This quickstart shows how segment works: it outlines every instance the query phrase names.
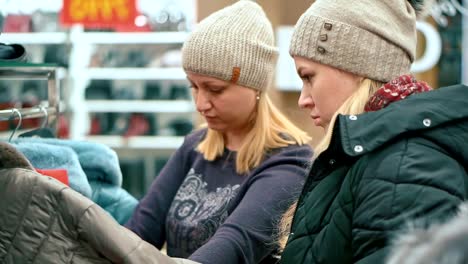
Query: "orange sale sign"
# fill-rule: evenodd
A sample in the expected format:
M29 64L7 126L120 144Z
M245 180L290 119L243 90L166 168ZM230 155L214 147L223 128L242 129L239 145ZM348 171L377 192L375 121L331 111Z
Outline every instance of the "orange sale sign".
M61 23L69 26L73 24L81 24L85 27L92 28L100 27L101 28L111 28L115 26L130 25L134 25L135 19L138 15L136 8L136 0L63 0L63 7L61 11Z

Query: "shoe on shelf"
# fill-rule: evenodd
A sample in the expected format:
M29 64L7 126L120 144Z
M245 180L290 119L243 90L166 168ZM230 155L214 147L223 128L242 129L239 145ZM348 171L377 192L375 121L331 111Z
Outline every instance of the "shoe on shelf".
M112 82L109 80L92 80L88 86L85 91L85 99L88 100L97 100L101 99L105 100L107 99L111 99Z
M124 137L138 136L147 135L150 133L150 124L148 118L143 114L137 113L135 113L131 115L130 120L128 126L128 128L124 134Z
M164 98L162 94L162 89L161 84L160 82L156 82L152 81L154 82L146 82L145 87L145 92L144 99L147 100L163 100Z

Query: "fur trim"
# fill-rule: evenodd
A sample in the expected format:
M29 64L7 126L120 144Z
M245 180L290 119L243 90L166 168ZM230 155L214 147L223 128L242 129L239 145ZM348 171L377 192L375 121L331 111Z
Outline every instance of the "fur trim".
M22 154L15 148L11 145L5 142L0 142L0 169L19 168L23 168L33 170L33 168L29 161L27 160L23 154Z
M415 10L417 19L421 19L425 17L430 13L434 0L408 0L408 1L413 8Z
M468 249L468 201L459 205L459 211L447 221L434 223L426 227L421 227L430 223L414 222L409 224L407 230L396 238L393 242L393 249L388 259L387 264L429 264L436 263L440 264L451 263L466 263L467 257L465 253Z

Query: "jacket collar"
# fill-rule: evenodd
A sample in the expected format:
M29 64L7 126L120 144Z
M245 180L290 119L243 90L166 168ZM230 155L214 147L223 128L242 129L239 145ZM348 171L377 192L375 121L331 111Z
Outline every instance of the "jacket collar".
M33 170L33 168L29 161L27 160L23 154L22 154L11 145L5 142L0 142L0 169L22 168L26 169Z
M452 122L462 121L463 119L468 120L468 87L464 85L455 85L423 93L413 95L403 100L396 102L381 110L374 112L370 112L355 116L349 115L340 115L334 128L332 143L336 144L339 143L346 154L354 157L363 155L376 149L393 139L402 134L408 134L414 132L421 132L445 125Z

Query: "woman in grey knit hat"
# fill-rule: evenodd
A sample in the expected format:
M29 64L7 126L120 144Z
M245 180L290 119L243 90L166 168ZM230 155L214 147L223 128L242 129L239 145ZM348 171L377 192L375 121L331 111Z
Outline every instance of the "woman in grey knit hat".
M409 74L416 50L416 17L429 7L430 2L419 0L316 0L301 17L295 27L290 47L290 52L303 83L298 105L309 112L313 123L325 129L325 136L314 151L314 161L298 201L283 218L282 229L285 234L280 242L286 244L282 256L282 263L384 263L389 255L390 241L408 221L422 219L427 222L439 221L453 214L460 203L468 197L468 107L468 87L460 85L432 90L426 83L418 81Z
M182 51L184 69L190 82L196 108L207 123L203 127L187 136L183 144L171 158L157 177L126 226L159 249L167 242L167 252L170 256L186 258L202 263L272 263L274 250L273 235L279 220L292 201L296 198L305 178L307 165L312 155L307 134L296 127L274 107L267 94L275 69L277 57L272 27L261 7L252 1L240 1L212 14L201 22L184 43Z

